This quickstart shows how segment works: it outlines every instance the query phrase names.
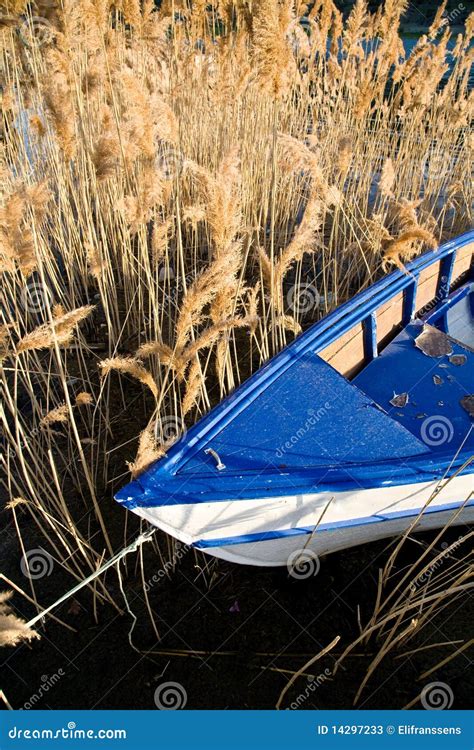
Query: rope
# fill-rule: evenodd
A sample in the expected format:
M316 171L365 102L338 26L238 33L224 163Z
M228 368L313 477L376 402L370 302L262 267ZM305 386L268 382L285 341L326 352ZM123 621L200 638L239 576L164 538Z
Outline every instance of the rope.
M157 528L151 528L137 537L132 543L117 553L101 567L62 596L52 604L33 618L27 623L27 627L31 629L38 621L44 622L45 616L80 590L86 586L111 567L118 564L122 558L132 552L136 552L143 543L150 541Z
M126 609L128 613L132 618L132 624L129 631L128 636L128 640L130 645L132 649L139 653L143 653L135 647L132 641L132 634L134 629L137 622L137 617L132 611L130 607L129 603L124 590L122 576L120 570L119 564L117 562L117 569L116 567L119 583L120 589L125 603Z

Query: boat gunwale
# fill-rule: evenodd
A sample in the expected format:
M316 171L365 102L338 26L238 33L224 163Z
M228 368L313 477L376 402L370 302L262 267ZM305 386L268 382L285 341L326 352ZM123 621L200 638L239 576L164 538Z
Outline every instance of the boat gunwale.
M268 470L243 472L229 476L185 475L147 478L147 486L143 487L139 477L121 489L115 499L128 508L153 506L182 505L227 501L231 497L232 501L283 497L290 494L306 494L310 491L329 494L350 491L354 489L363 490L427 483L441 484L457 476L474 474L474 458L471 451L464 451L453 460L453 454L446 454L441 460L437 455L435 464L433 454L408 459L399 459L395 462L383 461L366 464L349 465L345 468L326 467L288 470L277 472ZM254 478L258 478L259 484L243 483Z

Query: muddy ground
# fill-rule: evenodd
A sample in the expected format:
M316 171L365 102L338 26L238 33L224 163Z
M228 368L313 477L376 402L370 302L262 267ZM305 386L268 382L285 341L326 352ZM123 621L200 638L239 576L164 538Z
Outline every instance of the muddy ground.
M331 673L338 654L359 635L358 619L366 623L374 607L378 570L387 560L389 542L379 542L332 555L322 560L319 573L304 580L291 579L286 570L244 567L217 561L204 569L210 558L184 551L170 579L161 573L162 566L149 543L145 549L146 580L156 579L148 594L160 640L156 639L145 604L136 554L129 557L123 581L130 609L138 619L130 639L140 654L129 645L129 632L134 620L129 613L120 614L111 606L101 605L95 622L91 594L85 590L59 608L55 613L76 630L74 634L51 620L41 630L42 640L0 652L0 684L13 708L88 709L154 709L164 682L178 682L179 699L189 709L273 709L291 673L303 666L304 662L340 635L341 642L309 671L316 679L312 684L306 676L298 679L286 696L282 706L303 709L350 709L359 685L380 645L373 642L356 648L333 677ZM415 699L427 683L441 682L447 685L453 708L469 708L474 694L473 651L468 650L420 681L419 676L455 651L461 644L431 645L471 639L474 614L474 598L466 594L441 612L417 637L386 657L370 679L357 706L364 709L403 708ZM28 583L20 568L21 553L11 519L4 510L1 515L0 570L29 592ZM74 583L55 562L50 573L34 583L39 601L46 606ZM413 562L434 536L426 533L407 543L398 560L398 571ZM125 609L115 570L106 573L106 582L118 606ZM30 522L24 524L26 549L44 546ZM28 619L36 610L18 595L12 600L16 610ZM443 540L449 543L458 538L460 529L451 529ZM430 645L413 656L404 653ZM137 529L129 527L129 540L133 540Z

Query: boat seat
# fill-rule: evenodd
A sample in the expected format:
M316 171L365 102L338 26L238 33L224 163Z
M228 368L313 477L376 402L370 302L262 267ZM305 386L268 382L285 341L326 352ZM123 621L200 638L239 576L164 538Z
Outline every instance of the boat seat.
M432 449L446 452L446 447L454 455L468 435L465 447L474 445L474 421L460 404L461 398L474 393L474 352L451 339L453 355L462 355L463 364L454 364L447 355L437 358L428 356L415 346L415 340L423 330L423 322L415 321L409 325L373 360L351 381L403 426ZM404 407L394 406L390 403L395 395L408 394L408 401Z

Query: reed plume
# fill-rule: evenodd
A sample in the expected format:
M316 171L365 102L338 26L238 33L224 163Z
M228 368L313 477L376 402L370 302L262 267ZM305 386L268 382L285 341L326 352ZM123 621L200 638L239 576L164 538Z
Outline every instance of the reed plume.
M156 220L153 225L151 242L153 261L155 265L165 256L169 246L170 239L174 236L175 230L175 220L173 216L168 218L163 222L159 224Z
M17 617L12 611L8 603L12 596L11 592L4 591L0 593L0 647L5 646L15 646L23 642L29 642L40 637L38 633L29 628L24 621Z
M182 302L176 324L176 349L182 351L190 338L193 327L198 327L204 319L204 309L216 296L220 288L234 281L238 269L240 258L240 243L233 243L227 250L215 259L197 278L189 288Z
M0 362L8 356L10 351L10 334L9 332L12 327L12 324L5 324L0 326Z
M416 243L423 243L434 250L437 246L437 242L431 232L420 227L413 227L413 228L400 234L397 238L387 241L383 245L383 263L384 271L392 263L402 270L406 270L403 263L413 257L416 253Z
M69 418L69 410L67 404L61 404L61 405L51 410L45 415L41 418L40 423L40 428L43 429L48 428L51 424L64 423L68 422Z
M63 73L57 73L52 76L47 78L45 82L44 104L58 142L59 152L63 154L66 160L72 159L76 153L77 145L75 125L76 121L75 113L72 104L73 100L69 87L69 83Z
M253 64L258 82L262 89L277 99L287 93L290 85L291 75L294 70L294 63L287 36L292 18L289 4L278 0L258 0L254 12L252 24L252 44Z
M79 407L90 405L92 405L94 401L92 394L84 391L82 391L76 395L75 401L75 405Z
M77 325L88 317L94 308L92 305L87 305L63 314L56 318L50 323L42 324L32 331L20 339L16 347L16 352L21 353L27 351L46 349L52 348L56 343L61 346L66 347L71 343L74 331Z
M108 133L100 136L94 145L91 158L95 171L96 176L99 182L103 181L114 176L119 162L119 154L120 152L118 139L112 134Z
M3 271L11 273L18 267L24 277L28 278L36 268L37 262L32 231L28 225L29 210L39 226L43 222L50 197L50 193L47 186L47 180L31 185L22 184L8 196L3 207L0 211L0 254Z
M137 454L133 463L128 462L128 466L133 478L137 477L153 463L160 458L165 455L165 451L163 447L158 445L154 433L154 425L150 423L140 434Z
M105 261L102 259L101 254L98 248L86 242L85 248L89 271L90 275L97 280L101 279L107 267Z
M206 217L214 244L214 250L216 257L229 248L241 226L240 194L241 184L240 161L237 147L233 146L229 151L220 164L216 178L207 183L207 206L205 210Z
M104 378L113 371L129 375L143 384L147 386L156 399L158 396L158 389L152 375L143 365L138 359L131 357L117 357L113 358L109 358L100 362L101 373Z
M197 402L202 385L202 375L200 361L196 358L189 368L186 378L186 389L183 397L182 406L182 411L183 417L186 417Z
M378 187L382 195L386 197L392 197L393 193L392 191L395 179L395 172L393 163L390 157L385 160L385 161L382 169Z
M295 263L300 262L306 253L313 253L317 250L316 236L321 227L321 222L323 203L319 198L312 197L307 203L303 217L294 234L293 238L283 250L273 264L264 248L260 247L258 251L261 264L264 282L269 290L272 301L278 313L277 322L282 324L287 329L300 330L299 324L295 323L288 315L284 315L281 287L284 278L290 269Z

